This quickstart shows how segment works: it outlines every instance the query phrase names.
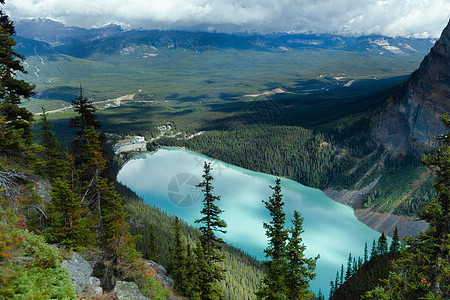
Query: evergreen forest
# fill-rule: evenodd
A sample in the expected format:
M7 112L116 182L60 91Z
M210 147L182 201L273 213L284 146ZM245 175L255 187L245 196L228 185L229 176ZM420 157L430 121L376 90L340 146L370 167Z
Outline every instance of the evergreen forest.
M375 120L375 115L393 104L406 83L370 91L354 90L352 97L345 96L341 89L332 97L327 93L299 99L290 95L264 96L255 100L212 102L203 105L180 102L175 107L156 108L153 104L145 107L155 115L126 116L128 123L117 129L117 110L101 111L86 95L86 91L81 84L71 98L73 111L55 118L42 107L39 117L21 105L35 94L35 86L16 75L27 73L24 67L25 57L16 51L15 26L4 11L0 12L0 299L81 299L63 262L78 253L90 263L102 289L93 299L120 299L114 289L118 281L134 282L142 295L151 299L326 299L450 299L450 119L448 113L440 118L447 131L438 136L440 146L421 160L407 155L394 161L370 143L365 133ZM273 193L262 200L271 219L263 223L268 243L263 262L223 242L218 233L227 234L227 220L222 217L221 197L215 193L211 165L204 162L202 179L197 186L202 192L202 217L195 221L195 227L154 207L148 206L131 190L116 181L117 170L128 157L115 157L106 137L115 127L116 133L142 133L152 140L149 150L167 146L185 147L245 168L290 178L312 187L337 189L366 186L384 174L379 185L364 197L360 207L376 207L377 211L413 215L429 224L427 231L400 241L396 229L390 245L384 233L371 246L365 244L364 257L356 258L349 253L347 265L336 271L335 279L330 282L330 295L314 294L310 288L320 256L306 257L302 236L304 232L302 211L295 211L291 220L286 220L280 177L270 187ZM164 266L173 282L173 288L165 284L149 260ZM154 127L169 124L175 130L183 131L180 138L163 134ZM265 114L259 110L248 110L248 105L263 105ZM414 190L405 198L405 187L414 184ZM211 112L210 117L199 119L198 115L205 111ZM348 101L343 109L337 98ZM205 130L191 139L187 136ZM132 111L136 106L124 107Z

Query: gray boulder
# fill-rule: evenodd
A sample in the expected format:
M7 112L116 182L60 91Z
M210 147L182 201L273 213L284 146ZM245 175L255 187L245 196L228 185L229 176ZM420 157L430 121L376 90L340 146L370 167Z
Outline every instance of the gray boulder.
M77 253L73 252L71 259L62 261L62 266L66 268L70 274L72 279L72 282L75 288L76 293L82 298L90 298L96 295L101 295L103 291L100 285L100 280L97 278L92 276L93 270L88 261L83 258Z
M150 268L155 270L154 274L153 275L163 286L164 287L169 289L173 289L174 285L173 279L169 276L168 277L166 269L162 266L150 260L145 260L145 262Z
M117 281L115 286L113 290L116 294L116 295L119 300L149 300L151 299L144 296L143 296L139 290L138 286L133 282Z

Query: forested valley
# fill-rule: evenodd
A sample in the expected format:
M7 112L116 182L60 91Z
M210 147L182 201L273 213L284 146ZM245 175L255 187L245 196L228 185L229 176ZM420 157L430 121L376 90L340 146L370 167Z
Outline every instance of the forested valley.
M304 257L303 231L301 212L295 212L292 220L286 221L279 178L271 188L273 192L263 201L272 219L263 225L268 241L265 260L260 262L239 250L223 243L216 233L226 231L227 223L221 216L220 197L215 194L210 165L204 164L203 180L197 184L203 194L202 218L197 220L199 229L146 204L129 189L115 181L117 166L105 137L93 102L84 96L82 86L72 100L74 111L65 126L71 128L73 138L62 152L45 109L35 125L33 114L19 104L32 95L34 86L16 77L16 73L24 72L24 57L15 51L14 25L1 10L0 21L2 75L0 84L0 299L74 299L81 296L61 262L79 253L91 263L101 291L90 297L96 299L117 299L119 293L114 290L118 281L133 282L143 296L160 299L323 299L329 295L313 294L309 289L309 281L315 277L315 266L320 257ZM330 282L330 299L450 299L449 231L450 227L450 120L447 114L440 119L448 132L438 136L442 145L423 159L423 168L417 158L406 156L398 161L390 161L381 150L368 143L363 133L372 124L374 111L367 109L374 99L378 100L376 109L383 110L392 102L378 95L368 97L355 108L357 114L348 115L346 110L320 118L306 126L307 121L294 118L294 110L280 119L246 119L233 128L224 127L228 120L210 121L207 132L192 139L161 138L152 147L171 146L187 147L219 159L251 169L291 178L314 187L349 187L359 183L362 175L366 175L360 185L368 184L382 171L373 167L381 158L392 176L386 178L395 184L391 191L385 182L367 196L361 205L377 205L380 209L405 214L417 213L419 219L429 222L429 229L400 243L395 233L392 243L388 245L384 233L373 243L369 256L367 244L363 258L349 257L346 269L337 270L335 281ZM396 192L402 189L410 176L420 178L421 185L411 195L424 199L413 203ZM173 288L162 283L149 259L165 266L174 281ZM39 127L38 134L34 133L33 126ZM434 175L427 177L426 168ZM359 167L350 172L356 162ZM328 109L333 112L334 103Z

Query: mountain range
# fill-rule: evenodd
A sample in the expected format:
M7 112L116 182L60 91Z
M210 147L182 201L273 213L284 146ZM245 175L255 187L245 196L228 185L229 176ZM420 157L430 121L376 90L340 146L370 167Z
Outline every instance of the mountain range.
M261 50L269 51L273 50L286 51L291 48L312 48L364 52L382 55L424 55L436 39L416 39L399 37L395 38L380 36L363 36L357 37L330 35L274 33L268 35L246 34L229 34L210 32L189 32L170 30L126 30L117 25L109 25L105 27L88 29L77 27L66 26L61 23L46 19L19 20L16 24L19 47L26 54L34 54L30 48L31 45L50 52L54 50L58 52L78 57L87 57L94 51L100 49L104 52L118 51L131 46L161 47L191 49L197 51L203 51L216 48L227 48Z

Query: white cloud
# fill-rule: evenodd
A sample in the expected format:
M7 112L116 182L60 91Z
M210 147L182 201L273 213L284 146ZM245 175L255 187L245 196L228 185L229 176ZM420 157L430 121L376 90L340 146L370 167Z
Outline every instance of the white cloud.
M181 29L188 28L206 29L210 27L220 31L256 31L265 33L277 31L322 32L357 34L380 34L390 36L438 37L450 18L450 2L446 0L280 0L79 0L75 1L59 0L6 0L6 11L13 19L38 17L49 18L61 21L67 24L88 27L111 23L125 23L132 27Z

